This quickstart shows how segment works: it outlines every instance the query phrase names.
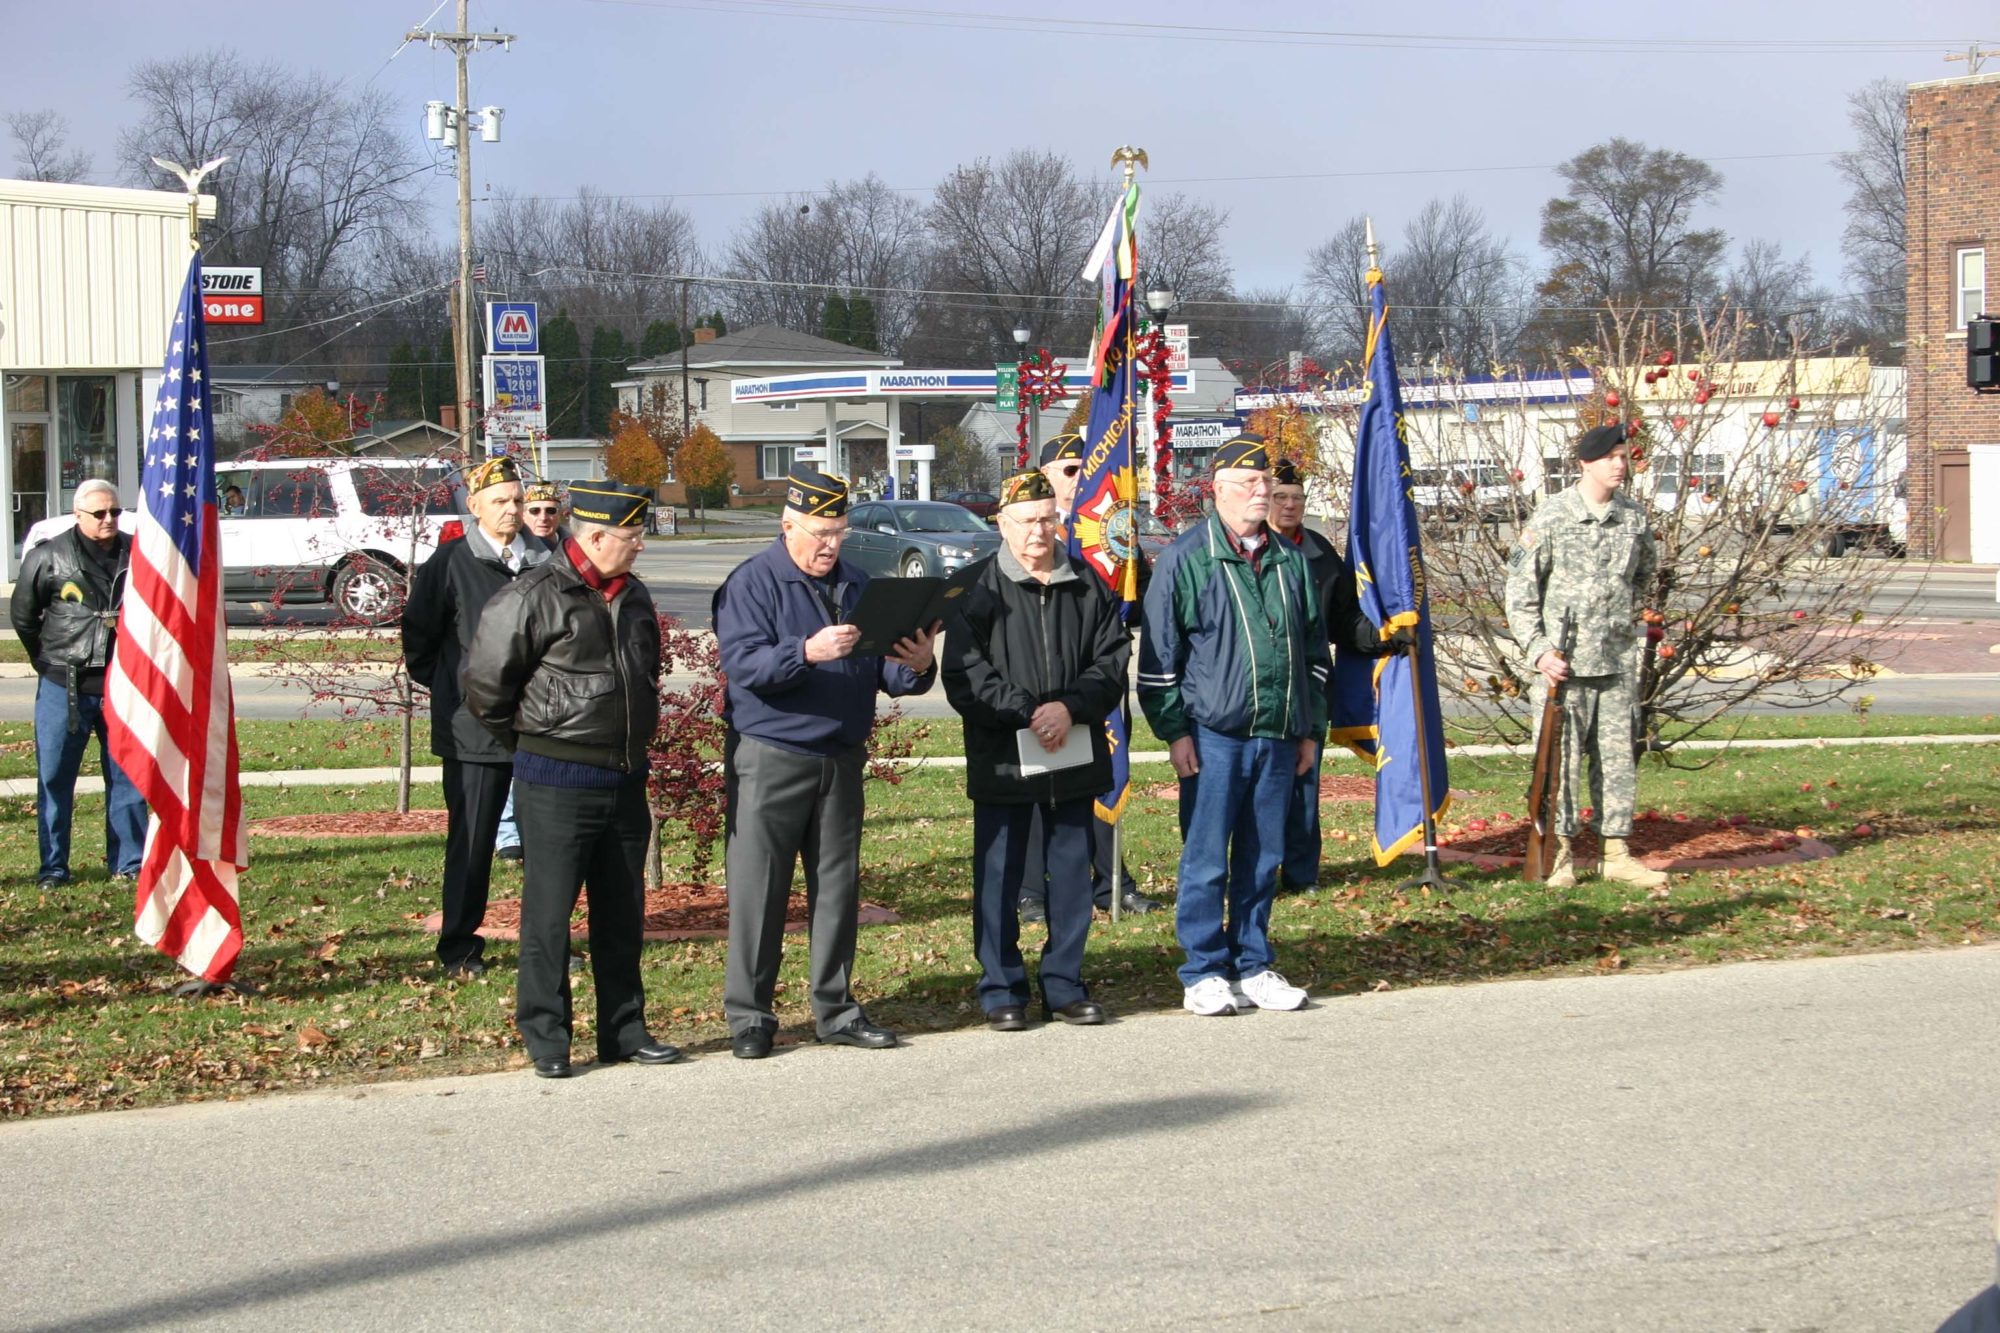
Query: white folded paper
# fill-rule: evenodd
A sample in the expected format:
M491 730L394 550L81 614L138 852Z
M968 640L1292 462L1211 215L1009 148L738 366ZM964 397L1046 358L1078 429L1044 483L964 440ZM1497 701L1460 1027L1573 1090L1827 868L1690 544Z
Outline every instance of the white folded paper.
M1041 740L1030 727L1016 731L1022 776L1031 776L1084 765L1091 763L1092 751L1088 726L1074 723L1066 733L1063 743L1053 752L1044 749Z

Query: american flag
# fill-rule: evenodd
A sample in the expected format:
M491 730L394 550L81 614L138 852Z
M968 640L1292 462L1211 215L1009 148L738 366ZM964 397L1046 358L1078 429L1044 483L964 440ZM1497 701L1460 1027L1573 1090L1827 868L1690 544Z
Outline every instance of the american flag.
M486 263L482 260L477 262L472 266L471 275L473 282L483 283L488 280L488 272Z
M210 983L228 981L243 946L236 875L247 863L238 778L238 755L221 599L221 556L207 370L200 257L193 256L169 337L160 390L146 441L137 529L114 655L106 681L107 727L114 757L142 794L149 809L149 824L135 907L137 935Z

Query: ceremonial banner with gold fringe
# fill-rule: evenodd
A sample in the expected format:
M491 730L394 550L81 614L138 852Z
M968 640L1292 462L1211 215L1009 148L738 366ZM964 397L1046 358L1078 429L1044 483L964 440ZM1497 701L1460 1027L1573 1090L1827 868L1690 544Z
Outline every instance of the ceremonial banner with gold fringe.
M1418 518L1411 490L1411 469L1381 272L1371 268L1367 276L1372 309L1366 353L1366 395L1358 423L1350 516L1349 557L1363 610L1385 640L1401 626L1414 626L1419 648L1415 679L1406 650L1371 660L1346 651L1336 655L1331 739L1374 761L1377 771L1373 851L1379 866L1423 842L1423 787L1416 746L1427 748L1434 799L1433 821L1441 820L1451 804ZM1420 689L1426 734L1418 737L1411 691Z
M1092 252L1082 277L1101 284L1100 324L1092 349L1092 389L1084 435L1084 452L1068 537L1070 557L1097 573L1120 598L1122 615L1128 618L1138 598L1138 559L1133 442L1134 336L1132 300L1136 267L1136 220L1140 190L1128 182ZM1129 795L1129 731L1127 711L1122 704L1106 722L1114 787L1095 803L1100 819L1116 824Z

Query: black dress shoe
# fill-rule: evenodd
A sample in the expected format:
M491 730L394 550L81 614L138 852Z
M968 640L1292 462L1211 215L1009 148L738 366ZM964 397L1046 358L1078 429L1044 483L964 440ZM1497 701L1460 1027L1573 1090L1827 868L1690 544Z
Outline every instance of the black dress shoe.
M1038 898L1026 898L1021 901L1019 912L1019 920L1024 924L1046 924L1047 920L1046 902Z
M733 1036L731 1044L732 1055L740 1059L763 1059L771 1053L774 1032L761 1026L748 1029Z
M629 1061L647 1065L664 1065L678 1062L684 1057L678 1048L649 1037L646 1043L633 1051L607 1055L600 1052L599 1063L610 1065Z
M1024 1031L1028 1026L1026 1006L1020 1005L1004 1005L987 1011L986 1020L989 1027L996 1031Z
M483 976L487 969L486 964L479 957L463 960L447 965L444 969L445 976L449 979L459 981L473 980Z
M1134 889L1127 889L1120 902L1121 913L1131 915L1146 915L1162 908L1162 902L1145 896Z
M1086 998L1059 1008L1048 1007L1049 1018L1077 1025L1098 1025L1107 1021L1107 1013L1103 1006L1096 1001Z
M524 861L524 854L521 845L497 848L494 854L496 860L516 862Z
M572 1076L571 1062L567 1056L552 1056L534 1059L533 1066L534 1074L539 1078L554 1079L564 1079Z
M869 1049L885 1049L897 1046L897 1038L894 1032L871 1023L864 1018L859 1018L839 1029L816 1038L820 1043L841 1044Z

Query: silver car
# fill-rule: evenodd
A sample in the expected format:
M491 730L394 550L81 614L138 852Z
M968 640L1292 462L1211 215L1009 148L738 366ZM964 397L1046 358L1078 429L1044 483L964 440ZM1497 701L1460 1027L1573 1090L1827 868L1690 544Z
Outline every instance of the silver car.
M1001 546L1001 538L988 524L954 502L884 501L861 504L849 512L850 531L842 555L872 575L942 577L990 554Z

